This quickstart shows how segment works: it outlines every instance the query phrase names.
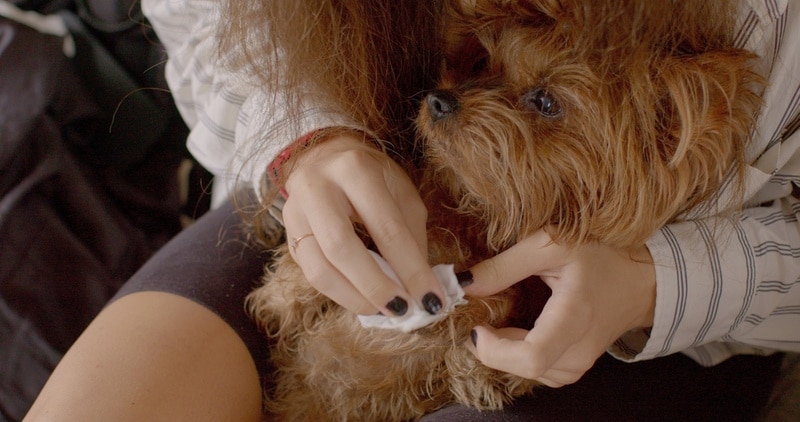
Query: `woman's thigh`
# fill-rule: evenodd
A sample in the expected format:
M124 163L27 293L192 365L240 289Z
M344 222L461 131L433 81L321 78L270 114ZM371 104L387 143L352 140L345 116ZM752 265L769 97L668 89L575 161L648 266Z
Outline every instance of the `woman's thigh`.
M255 365L247 348L237 333L214 312L190 300L170 293L158 292L139 292L122 297L103 310L73 345L56 368L25 420L137 421L149 420L258 420L261 412L261 387Z

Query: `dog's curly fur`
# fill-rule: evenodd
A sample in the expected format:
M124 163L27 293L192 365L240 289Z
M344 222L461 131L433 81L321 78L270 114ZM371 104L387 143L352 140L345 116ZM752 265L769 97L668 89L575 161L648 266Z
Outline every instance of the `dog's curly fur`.
M716 194L728 183L735 192L743 181L745 152L759 105L760 78L751 69L753 55L738 47L734 36L736 1L514 0L455 0L441 4L428 18L440 21L443 32L430 57L444 51L444 68L437 87L422 102L415 122L423 155L416 177L430 214L429 236L431 263L455 263L460 270L497 253L537 230L547 229L555 241L573 245L597 241L624 248L641 246L654 231L692 209L711 203L715 211L734 210L737 204L714 201ZM534 382L486 368L464 346L474 325L531 327L543 296L535 279L488 298L473 298L441 322L409 334L360 327L357 318L317 292L307 282L283 246L260 287L248 298L249 309L271 338L271 360L275 371L274 386L267 391L267 411L286 420L408 420L453 402L493 410L536 387Z

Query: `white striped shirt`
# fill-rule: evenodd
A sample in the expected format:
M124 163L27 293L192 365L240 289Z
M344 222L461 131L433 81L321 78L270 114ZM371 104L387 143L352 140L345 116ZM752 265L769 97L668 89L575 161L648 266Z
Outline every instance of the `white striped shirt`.
M216 207L225 201L235 186L244 185L258 186L269 162L303 133L322 127L347 125L346 120L325 112L315 105L306 107L306 116L296 125L288 125L284 98L278 93L266 93L257 88L257 84L245 75L233 75L221 66L217 35L219 18L224 1L216 0L142 0L142 10L156 31L168 54L165 70L166 79L180 113L190 129L187 146L194 158L215 176L212 195L212 206ZM268 134L260 133L266 128L272 128Z
M657 289L654 327L625 334L609 351L622 360L635 361L681 352L708 366L739 353L769 353L773 350L800 350L800 201L791 194L800 184L800 117L800 5L783 0L743 0L743 9L736 45L752 50L761 56L760 70L769 80L754 140L747 154L752 163L747 176L748 207L736 222L704 215L666 226L646 243L655 261ZM245 78L232 75L217 65L217 28L220 0L142 0L142 7L166 48L170 59L166 65L167 80L181 112L191 130L187 145L197 160L216 175L214 203L220 203L237 179L258 183L268 163L301 133L324 126L339 125L345 120L319 111L309 113L296 131L276 130L266 135L257 132L266 127L276 127L287 117L279 96L266 95Z

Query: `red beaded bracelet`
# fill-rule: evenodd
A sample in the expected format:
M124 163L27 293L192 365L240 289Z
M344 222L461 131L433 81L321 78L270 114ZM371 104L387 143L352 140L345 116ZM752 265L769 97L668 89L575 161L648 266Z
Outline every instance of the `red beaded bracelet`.
M280 182L282 178L282 166L293 154L296 150L305 146L312 140L318 131L317 130L313 130L298 139L278 154L278 156L268 165L268 174L273 185L277 186ZM288 193L283 186L281 187L280 194L284 199L288 198Z

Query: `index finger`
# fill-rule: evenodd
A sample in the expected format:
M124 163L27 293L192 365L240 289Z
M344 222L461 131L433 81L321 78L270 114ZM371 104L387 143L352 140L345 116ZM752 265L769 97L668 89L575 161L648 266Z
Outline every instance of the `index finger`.
M493 257L480 262L470 269L473 281L474 282L464 289L467 294L475 296L487 296L501 291L532 275L542 275L563 265L568 249L553 243L545 231L540 231L520 241L506 250Z

